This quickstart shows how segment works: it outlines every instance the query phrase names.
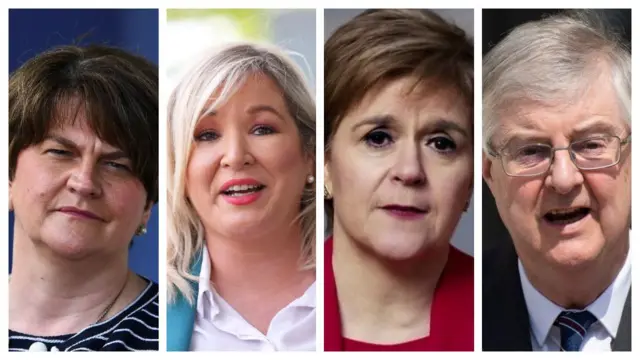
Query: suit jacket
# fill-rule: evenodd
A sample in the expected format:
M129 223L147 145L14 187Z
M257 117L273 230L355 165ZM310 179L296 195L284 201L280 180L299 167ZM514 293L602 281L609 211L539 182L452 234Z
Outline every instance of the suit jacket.
M196 311L196 302L190 304L182 294L179 294L173 303L167 303L167 351L188 351L190 346L195 321ZM199 276L202 262L202 256L201 252L197 252L190 270L190 273L195 276ZM197 296L199 290L199 286L198 282L191 282L193 293Z
M499 245L483 253L482 310L482 333L483 351L532 351L529 316L521 285L517 262L518 258L510 238L505 241L498 241ZM631 291L629 291L624 307L618 331L612 344L612 351L631 351Z

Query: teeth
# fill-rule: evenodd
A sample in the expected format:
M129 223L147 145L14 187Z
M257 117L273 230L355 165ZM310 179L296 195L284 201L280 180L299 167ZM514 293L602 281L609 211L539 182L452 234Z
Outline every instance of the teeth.
M559 209L551 210L549 213L552 215L562 215L572 213L579 210L578 208L574 208L572 209Z
M257 190L260 186L258 185L235 185L230 187L225 191L230 191L228 192L234 191L238 191Z

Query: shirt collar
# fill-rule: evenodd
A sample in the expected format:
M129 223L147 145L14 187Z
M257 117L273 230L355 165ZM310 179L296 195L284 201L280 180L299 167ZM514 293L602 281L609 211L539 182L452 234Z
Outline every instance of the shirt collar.
M206 245L204 245L202 251L202 263L199 278L199 283L197 303L197 312L210 318L220 312L220 309L216 301L217 293L211 284L211 264L208 251ZM316 307L316 281L308 288L302 296L294 300L289 306L309 307L315 309ZM210 313L206 316L205 311Z
M202 263L199 278L199 282L197 304L197 312L202 315L205 315L205 309L212 315L218 314L219 309L213 297L215 293L211 283L211 264L207 247L204 244L202 251Z
M630 262L631 254L631 248L629 248L625 262L614 280L606 290L592 303L585 309L590 311L599 321L611 336L615 338L617 332L624 306L631 284L631 266ZM518 259L518 268L524 296L529 315L532 332L539 346L542 346L545 342L553 324L560 312L566 310L549 300L534 288L526 275L520 259Z

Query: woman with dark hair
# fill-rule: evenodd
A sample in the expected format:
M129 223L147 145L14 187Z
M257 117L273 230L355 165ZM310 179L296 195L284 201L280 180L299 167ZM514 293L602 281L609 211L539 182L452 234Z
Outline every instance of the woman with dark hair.
M338 29L325 44L325 205L332 222L332 236L325 242L325 350L364 350L368 351L403 350L473 350L473 258L452 247L450 241L459 219L468 206L472 191L473 161L473 47L463 31L428 10L370 10L359 15Z
M122 351L158 349L158 285L134 273L128 267L128 251L134 236L146 233L146 225L158 196L158 86L157 67L143 58L119 49L102 46L64 46L47 51L29 60L11 75L9 82L9 194L10 208L14 213L13 265L9 285L9 349L13 351Z

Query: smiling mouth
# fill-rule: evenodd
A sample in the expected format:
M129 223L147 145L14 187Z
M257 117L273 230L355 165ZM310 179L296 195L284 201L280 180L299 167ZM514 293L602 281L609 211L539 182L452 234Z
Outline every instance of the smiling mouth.
M587 207L575 207L577 208L561 209L555 209L550 211L546 213L543 217L545 221L553 225L565 225L574 223L579 221L586 217L591 211L591 209Z
M267 187L264 185L237 185L229 187L221 193L227 196L238 197L258 192L262 190Z

